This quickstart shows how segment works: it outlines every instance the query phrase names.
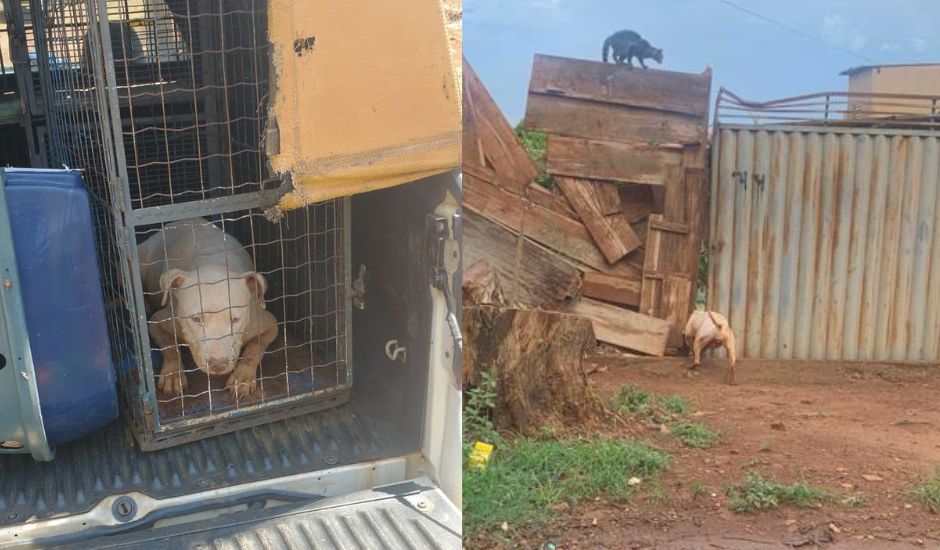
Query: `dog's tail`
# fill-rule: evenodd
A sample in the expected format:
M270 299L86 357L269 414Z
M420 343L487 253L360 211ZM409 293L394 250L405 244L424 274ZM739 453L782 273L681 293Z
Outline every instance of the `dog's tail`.
M602 59L604 63L608 63L608 56L609 52L612 47L612 37L608 37L603 43L602 52Z
M713 323L720 329L721 329L723 325L722 324L714 315L712 311L708 310L706 310L706 312Z

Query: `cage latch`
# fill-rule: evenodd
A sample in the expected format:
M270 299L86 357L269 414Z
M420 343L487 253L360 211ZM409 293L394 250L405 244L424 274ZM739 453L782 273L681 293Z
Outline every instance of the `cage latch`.
M429 241L428 249L431 285L441 291L445 299L447 311L447 323L453 339L455 348L454 366L459 368L459 361L462 356L463 340L456 309L456 301L452 292L451 287L448 283L448 273L446 265L446 244L449 237L449 225L445 217L435 214L429 214L427 226ZM455 368L456 372L461 372Z

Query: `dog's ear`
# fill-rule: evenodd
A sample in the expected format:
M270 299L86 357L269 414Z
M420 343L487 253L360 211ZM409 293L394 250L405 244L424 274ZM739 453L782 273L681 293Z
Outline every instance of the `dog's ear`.
M267 283L265 277L259 273L255 272L249 272L242 275L249 289L260 303L262 308L266 308L266 305L264 296L267 289Z
M170 290L179 289L186 279L186 272L179 269L170 269L162 274L160 278L160 285L163 291L161 307L165 307L169 297Z

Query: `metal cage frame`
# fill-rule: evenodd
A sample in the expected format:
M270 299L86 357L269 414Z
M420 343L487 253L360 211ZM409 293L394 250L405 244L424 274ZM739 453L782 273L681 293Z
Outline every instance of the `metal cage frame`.
M230 215L240 211L270 217L274 205L291 187L289 182L269 173L264 142L265 116L259 103L256 129L257 172L268 176L240 186L234 180L232 141L219 153L197 158L220 164L228 158L228 186L206 189L179 200L171 193L150 201L141 191L134 196L133 172L144 166L134 151L127 151L126 118L130 117L132 139L137 140L133 120L133 88L138 85L128 76L126 51L117 61L125 63L126 79L120 83L112 33L114 21L109 19L109 4L128 0L31 0L34 13L43 13L42 22L50 19L49 10L74 10L74 17L87 18L87 34L78 40L68 31L64 38L73 49L82 39L93 54L80 58L91 62L77 71L60 67L65 62L49 51L56 31L37 22L36 30L40 75L50 126L51 156L58 162L86 170L86 181L94 206L106 299L111 302L108 312L115 367L126 368L129 360L138 373L136 384L124 381L120 386L124 412L142 449L151 451L348 402L352 379L350 272L350 199L333 200L332 208L339 213L340 226L335 228L334 254L337 273L334 283L336 316L342 318L336 329L336 357L345 379L333 388L166 423L160 418L138 249L137 235L148 227L197 216L206 217ZM154 88L159 95L154 105L163 110L164 140L170 133L163 81ZM265 0L241 0L225 4L233 10L244 4L266 4ZM193 103L194 127L198 135L200 104ZM254 51L256 68L267 51L267 45ZM181 0L187 4L213 5L214 0ZM227 103L229 94L224 78L219 93ZM78 158L67 143L82 141ZM173 161L168 144L166 148L168 179ZM214 94L219 85L209 83L204 90ZM217 16L224 21L225 13L219 0ZM191 89L194 99L197 92L195 69ZM223 120L232 139L232 120ZM187 19L206 16L187 11ZM63 78L76 78L78 82L62 82ZM190 50L190 64L197 54ZM255 96L266 102L267 94ZM278 319L285 327L288 320ZM221 48L223 58L228 52Z

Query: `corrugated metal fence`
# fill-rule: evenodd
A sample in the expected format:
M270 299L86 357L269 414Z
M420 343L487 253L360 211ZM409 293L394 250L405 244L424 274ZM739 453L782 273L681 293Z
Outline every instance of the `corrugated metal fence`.
M940 173L940 131L908 123L903 128L840 123L717 124L714 142L712 173L711 262L709 282L709 308L726 313L736 333L740 357L779 359L930 361L940 360Z

